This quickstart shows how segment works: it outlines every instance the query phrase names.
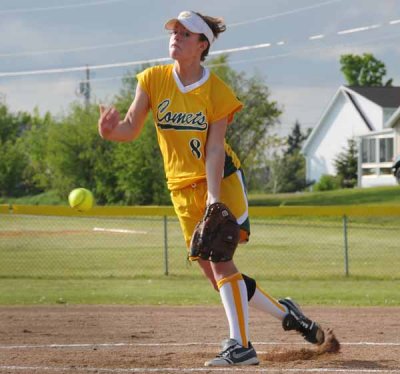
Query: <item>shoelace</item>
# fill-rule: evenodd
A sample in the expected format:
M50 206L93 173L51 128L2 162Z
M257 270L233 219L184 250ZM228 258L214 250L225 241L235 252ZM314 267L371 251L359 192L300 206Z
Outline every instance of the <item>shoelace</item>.
M228 356L231 352L232 351L235 349L236 345L234 345L229 347L223 351L222 351L216 356L219 357L223 357Z

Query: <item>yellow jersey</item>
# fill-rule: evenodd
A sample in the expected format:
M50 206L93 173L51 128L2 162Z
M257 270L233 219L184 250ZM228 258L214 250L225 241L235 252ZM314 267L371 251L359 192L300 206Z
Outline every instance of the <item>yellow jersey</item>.
M163 158L168 187L171 190L176 190L206 179L205 156L205 148L209 126L217 121L227 117L228 123L232 122L234 114L242 109L243 105L237 98L232 89L213 73L205 67L203 77L197 82L188 86L183 86L172 64L156 66L146 69L137 75L138 84L148 95L157 132L158 141ZM240 168L240 160L225 141L225 159L224 178Z

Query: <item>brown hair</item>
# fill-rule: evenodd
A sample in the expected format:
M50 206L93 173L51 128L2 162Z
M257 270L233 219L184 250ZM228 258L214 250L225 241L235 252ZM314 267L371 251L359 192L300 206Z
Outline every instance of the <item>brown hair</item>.
M206 16L201 14L197 12L194 12L204 20L213 32L214 38L217 38L219 34L225 31L226 31L226 26L224 21L223 18L217 17ZM210 43L207 38L204 34L200 34L200 40L202 41L206 41L208 42L208 46L206 50L204 50L201 56L201 61L204 61L209 52L210 47Z

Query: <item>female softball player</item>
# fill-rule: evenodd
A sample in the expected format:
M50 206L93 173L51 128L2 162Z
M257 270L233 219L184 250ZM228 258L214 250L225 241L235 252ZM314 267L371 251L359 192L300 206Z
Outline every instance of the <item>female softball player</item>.
M184 237L188 247L196 225L203 217L206 207L217 202L223 202L235 216L240 227L240 242L248 242L250 230L245 186L239 159L225 141L225 133L234 116L243 106L231 89L213 73L201 64L205 59L214 41L226 28L222 19L202 15L192 11L185 11L166 23L165 28L171 32L169 43L169 55L175 61L172 65L156 66L147 69L137 75L138 83L134 100L122 122L116 109L100 107L99 132L104 139L115 141L131 141L139 136L149 109L152 112L169 188L173 204L180 221ZM196 257L201 269L220 295L229 323L229 338L222 343L222 350L216 357L206 362L205 366L254 365L259 363L256 353L249 340L248 321L248 305L263 310L281 320L285 330L297 330L311 343L322 344L325 335L319 325L308 319L290 299L276 300L259 288L254 279L240 273L233 260L224 261L203 259Z

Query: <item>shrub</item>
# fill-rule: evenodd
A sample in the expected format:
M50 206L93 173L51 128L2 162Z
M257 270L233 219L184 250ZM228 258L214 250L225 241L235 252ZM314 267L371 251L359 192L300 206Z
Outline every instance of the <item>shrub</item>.
M314 190L317 191L327 191L339 189L341 188L341 178L337 176L327 175L323 175L318 182L314 186Z

